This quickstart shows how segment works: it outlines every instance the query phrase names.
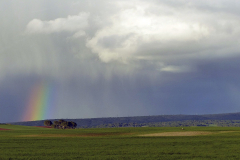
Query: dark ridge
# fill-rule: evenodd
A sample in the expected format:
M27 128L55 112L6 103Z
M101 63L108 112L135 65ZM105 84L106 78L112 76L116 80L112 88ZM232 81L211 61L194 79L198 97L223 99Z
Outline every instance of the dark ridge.
M236 113L232 113L218 114L195 115L165 115L147 116L127 117L117 117L99 118L79 119L63 119L67 121L72 121L76 123L77 123L77 128L89 128L99 126L103 124L124 123L151 123L164 122L175 121L196 120L240 120L240 112ZM18 122L8 123L11 124L15 125L34 126L44 126L44 121L46 120L39 120L41 121L36 121ZM60 119L50 119L52 122Z

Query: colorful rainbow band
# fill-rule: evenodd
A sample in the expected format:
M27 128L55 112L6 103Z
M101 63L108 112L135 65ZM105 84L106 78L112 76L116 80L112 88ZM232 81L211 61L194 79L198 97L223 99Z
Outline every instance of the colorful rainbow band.
M44 82L39 82L41 83L38 83L34 86L33 87L30 93L29 99L27 103L27 106L26 111L23 117L23 121L27 121L42 120L48 118L50 118L51 114L52 110L53 112L54 100L54 87L50 87L52 86L48 83Z

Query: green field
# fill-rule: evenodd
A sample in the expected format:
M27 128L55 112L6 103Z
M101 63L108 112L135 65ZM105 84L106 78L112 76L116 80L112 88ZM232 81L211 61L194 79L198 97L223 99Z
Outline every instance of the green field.
M156 127L126 128L115 128L93 129L83 129L63 130L32 127L8 125L0 125L0 128L13 129L11 130L0 130L0 159L82 159L162 159L240 159L240 128L234 127L185 127L183 131L180 127ZM154 133L163 133L171 135L176 131L177 136L140 136L142 135ZM206 135L179 136L178 134L192 133L206 133Z

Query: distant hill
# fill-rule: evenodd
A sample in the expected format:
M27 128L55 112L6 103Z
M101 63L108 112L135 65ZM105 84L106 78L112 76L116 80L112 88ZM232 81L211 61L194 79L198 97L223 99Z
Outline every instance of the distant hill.
M194 120L198 121L211 120L240 120L240 112L236 113L232 113L218 114L195 115L167 115L147 116L126 117L118 117L98 118L78 119L63 119L67 121L72 121L77 123L77 128L90 128L100 126L104 124L116 124L116 123L120 124L127 123L127 124L132 123L140 124L155 123L163 122L178 121ZM16 125L33 126L44 126L44 121L46 120L42 120L38 121L34 121L20 122L9 123L12 124ZM60 119L50 119L52 122Z

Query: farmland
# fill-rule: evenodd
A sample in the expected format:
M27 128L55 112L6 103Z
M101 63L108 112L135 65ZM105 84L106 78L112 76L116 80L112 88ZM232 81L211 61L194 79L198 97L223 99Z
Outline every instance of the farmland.
M0 125L0 128L10 130L0 130L0 159L239 159L240 145L240 128L236 127L185 127L182 131L182 127L137 127L133 128L129 127L125 128L103 128L81 129L75 129L63 130L25 126L9 125Z

